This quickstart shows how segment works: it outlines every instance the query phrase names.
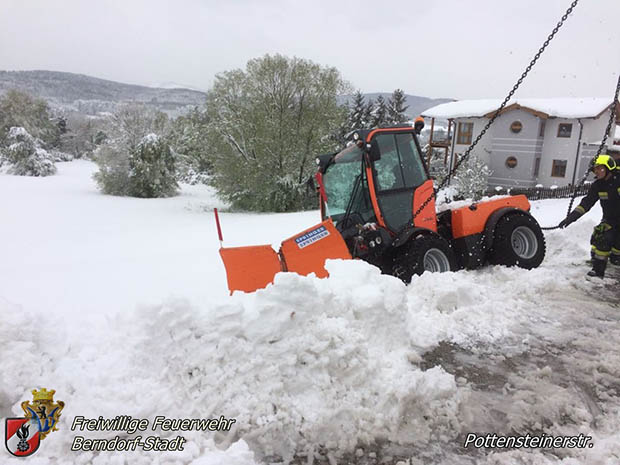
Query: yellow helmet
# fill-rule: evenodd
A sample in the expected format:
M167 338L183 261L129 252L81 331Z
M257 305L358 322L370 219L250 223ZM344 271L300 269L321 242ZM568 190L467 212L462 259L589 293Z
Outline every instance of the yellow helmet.
M600 165L604 166L610 171L616 170L617 166L615 161L610 155L606 154L602 154L597 157L594 161L593 167Z

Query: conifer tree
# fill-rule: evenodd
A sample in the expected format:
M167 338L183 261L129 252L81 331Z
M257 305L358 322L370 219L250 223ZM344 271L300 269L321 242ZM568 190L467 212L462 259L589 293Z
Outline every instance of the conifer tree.
M396 89L388 101L387 110L387 119L388 123L392 125L401 124L407 122L409 118L405 113L408 108L406 104L406 98L403 90L399 89Z
M365 113L366 108L363 94L358 90L354 96L352 105L349 112L348 123L348 132L353 130L362 128L364 127Z
M373 127L373 123L375 108L375 104L373 100L371 99L370 98L364 110L364 113L363 124L362 128L367 129L369 129Z
M377 98L375 111L374 112L374 116L372 122L372 127L380 127L389 125L387 118L387 109L385 100L381 94Z
M8 173L23 176L46 176L56 173L56 168L52 156L40 146L41 141L34 138L22 127L11 127L6 138L9 145L0 151L0 157L10 165Z

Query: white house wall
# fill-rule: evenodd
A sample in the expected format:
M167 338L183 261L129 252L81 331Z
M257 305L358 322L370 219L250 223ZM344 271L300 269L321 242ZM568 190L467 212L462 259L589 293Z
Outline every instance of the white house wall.
M577 152L580 129L579 120L552 117L545 120L544 137L539 136L542 119L527 111L516 109L503 114L499 117L475 148L471 154L484 162L492 171L489 181L489 187L500 186L506 187L515 186L527 187L541 184L546 187L554 185L562 187L573 182L573 175L576 183L581 180L597 147L592 142L601 141L609 118L609 110L598 118L582 118L583 130L579 155ZM471 144L456 144L458 134L458 123L474 123L472 141L476 138L488 121L488 118L454 118L457 129L454 134L454 154L462 155ZM565 177L551 176L553 164L553 160L566 160ZM572 124L571 136L567 138L557 137L559 124ZM520 121L523 129L518 133L513 133L509 128L514 121ZM506 166L506 159L513 155L517 160L517 165L513 168ZM540 159L538 175L534 175L536 158ZM577 161L577 169L575 172L575 161Z
M580 129L577 119L549 118L546 123L543 149L538 178L538 183L546 187L554 185L559 186L563 186L568 185L571 181L574 168ZM551 176L553 164L553 160L566 161L566 168L564 177ZM572 124L571 136L567 138L561 137L557 137L559 124Z
M582 120L584 127L580 154L580 158L576 174L576 183L581 181L589 168L591 161L596 154L602 140L609 121L610 111L607 111L598 118ZM607 140L607 147L611 147L613 138L614 124L611 129L612 133Z
M488 121L488 118L460 118L455 120L455 129L453 137L455 138L454 150L454 154L460 158L471 144L460 144L456 143L458 139L458 123L473 123L472 143L480 133ZM474 156L488 165L491 140L490 132L487 132L473 150L470 156Z
M507 187L514 186L530 187L536 184L534 180L535 159L542 156L543 138L539 136L541 118L522 110L514 110L503 114L497 119L491 128L492 134L492 140L489 167L492 173L489 179L489 186L503 186ZM514 133L510 128L513 123L519 121L523 127L519 133ZM506 162L509 157L514 157L517 161L516 166L512 167L507 166Z
M581 139L582 144L579 153L577 169L575 172L575 161L577 157L577 150L580 128L578 119L570 119L552 118L547 121L544 146L538 182L546 186L554 185L561 186L573 183L573 175L577 183L583 175L594 153L591 147L583 144L602 140L609 116L607 111L603 116L595 119L591 118L581 119L583 126L583 131ZM567 165L565 177L555 177L551 175L553 160L567 160ZM559 124L568 123L573 125L570 139L557 137Z

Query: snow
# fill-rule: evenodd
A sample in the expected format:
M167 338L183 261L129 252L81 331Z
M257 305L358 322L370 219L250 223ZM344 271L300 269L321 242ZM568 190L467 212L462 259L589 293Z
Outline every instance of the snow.
M508 102L506 107L515 104L535 111L544 113L551 117L566 118L593 118L601 114L612 102L607 98L601 98L585 97L583 98L570 98L536 99L531 98L513 99ZM463 100L441 104L424 111L421 116L445 119L475 117L482 117L497 110L500 106L503 100L499 99L483 99L479 100Z
M151 133L150 133L145 136L141 140L140 144L156 144L159 142L160 138L157 134Z
M9 131L8 136L10 139L14 139L18 137L18 136L27 137L29 136L29 133L22 127L11 127Z
M0 231L0 368L0 416L21 416L20 402L30 399L30 389L47 386L66 404L58 431L51 433L28 461L34 464L89 463L251 465L291 459L296 463L341 463L348 457L357 463L462 464L611 464L620 461L620 349L619 298L612 278L595 283L584 280L585 265L573 266L589 257L589 234L601 215L598 206L569 228L547 232L547 259L533 271L495 266L479 270L417 276L408 286L361 261L328 261L329 279L281 273L265 291L228 295L211 208L219 207L226 246L276 243L319 221L317 212L282 214L233 214L204 186L183 186L180 197L145 200L100 195L91 179L95 165L84 161L58 164L58 175L46 178L0 176L0 217L5 220ZM233 418L237 420L230 432L170 432L188 438L184 452L71 452L71 421L76 414L90 418L131 415L135 418ZM470 432L593 436L594 447L582 449L463 450L463 438ZM568 200L532 201L532 212L543 226L555 225L565 216ZM88 438L113 438L119 432L86 432ZM3 463L19 463L5 453Z

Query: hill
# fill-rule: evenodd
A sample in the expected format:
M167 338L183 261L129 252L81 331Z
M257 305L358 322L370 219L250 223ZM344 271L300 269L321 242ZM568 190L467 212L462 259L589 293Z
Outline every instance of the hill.
M113 111L119 103L138 102L172 114L182 111L185 107L200 105L204 103L206 96L204 92L189 89L173 88L155 88L121 83L79 74L51 71L38 70L34 71L0 71L0 95L10 89L18 89L45 99L53 106L69 109L88 114L95 114L102 111Z
M122 83L74 73L40 70L34 71L0 71L0 95L11 89L18 89L45 99L53 106L92 115L106 111L114 111L119 104L137 102L150 106L174 116L183 112L186 108L205 104L206 93L198 90L183 88L174 88L169 84L165 84L160 87L149 87ZM439 104L454 101L446 98L435 99L406 94L408 108L407 113L412 119L427 109ZM387 100L392 93L366 93L364 98L375 100L380 94ZM347 95L342 98L342 102L348 102L353 96Z

